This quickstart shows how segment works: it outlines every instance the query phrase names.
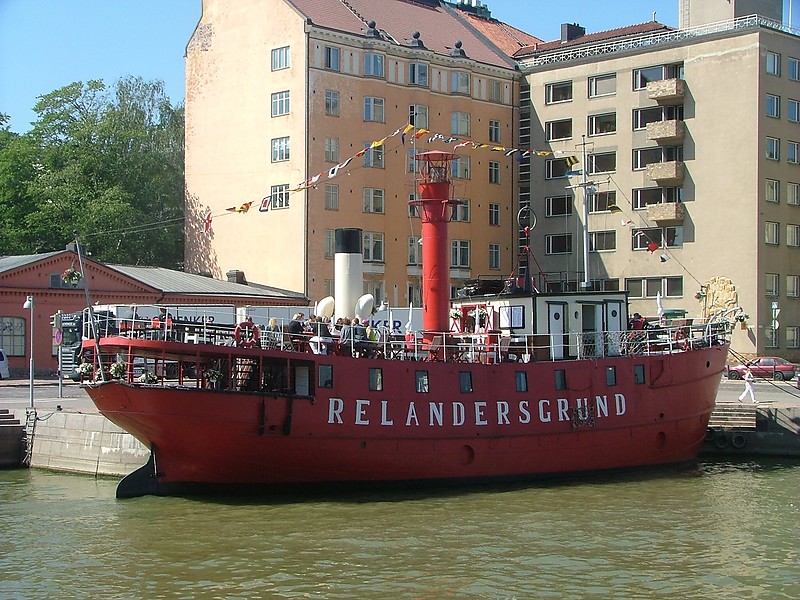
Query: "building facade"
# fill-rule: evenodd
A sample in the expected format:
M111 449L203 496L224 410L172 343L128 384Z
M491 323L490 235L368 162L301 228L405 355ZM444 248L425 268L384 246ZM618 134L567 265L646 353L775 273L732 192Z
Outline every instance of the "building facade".
M433 0L347 0L242 0L235 3L203 0L203 15L186 49L186 96L187 269L219 275L233 269L245 272L248 279L302 292L315 300L333 294L335 228L363 229L364 291L394 305L420 304L420 220L408 206L415 193L415 152L450 149L460 155L453 168L454 195L463 202L455 211L450 229L451 256L450 273L454 288L465 280L486 275L506 278L516 261L515 231L516 169L515 157L459 143L466 140L510 148L518 139L517 99L520 76L511 53L538 40L492 19L481 3L450 4ZM251 203L247 211L226 210ZM210 214L211 228L203 226Z
M691 27L674 30L654 22L591 35L572 25L562 32L562 40L525 49L517 53L526 81L522 88L522 142L586 155L580 164L571 167L560 158L533 161L521 171L520 201L538 215L536 233L530 243L538 264L527 264L531 276L548 274L546 285L580 287L587 278L593 287L629 290L632 310L654 316L662 309L685 310L688 317L701 317L739 303L750 317L734 337L734 349L742 353L779 354L798 360L800 350L800 37L780 23L781 1L680 0L680 20ZM581 234L582 224L588 219L588 237ZM584 256L588 256L588 278L584 268Z

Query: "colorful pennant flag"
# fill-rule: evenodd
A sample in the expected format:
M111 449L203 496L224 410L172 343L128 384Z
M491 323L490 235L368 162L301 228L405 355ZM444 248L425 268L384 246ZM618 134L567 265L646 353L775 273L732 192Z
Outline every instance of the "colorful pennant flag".
M237 207L230 207L225 210L231 212L244 213L248 212L250 207L253 203L252 201L244 203Z

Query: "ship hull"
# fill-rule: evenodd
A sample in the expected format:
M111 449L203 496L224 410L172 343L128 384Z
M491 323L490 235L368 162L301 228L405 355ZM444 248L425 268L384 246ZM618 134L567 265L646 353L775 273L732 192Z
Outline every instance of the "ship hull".
M308 394L264 393L112 382L90 385L85 388L101 413L149 447L153 453L148 493L164 492L180 484L209 484L217 486L372 485L412 482L423 484L527 479L569 474L683 463L695 459L702 445L727 354L727 344L673 354L567 361L492 364L396 361L303 355L302 366L310 375L311 385ZM334 371L336 386L316 386L321 364ZM418 392L415 381L423 371L430 386ZM369 385L374 379L379 370L381 386Z

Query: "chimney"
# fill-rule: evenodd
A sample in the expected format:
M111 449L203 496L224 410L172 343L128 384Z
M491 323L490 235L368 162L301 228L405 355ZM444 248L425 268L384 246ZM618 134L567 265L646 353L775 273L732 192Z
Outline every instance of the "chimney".
M247 285L247 283L244 272L239 270L231 270L226 273L227 282L240 284Z
M585 35L586 31L585 29L576 23L572 24L566 23L561 25L561 42L564 43L577 39Z

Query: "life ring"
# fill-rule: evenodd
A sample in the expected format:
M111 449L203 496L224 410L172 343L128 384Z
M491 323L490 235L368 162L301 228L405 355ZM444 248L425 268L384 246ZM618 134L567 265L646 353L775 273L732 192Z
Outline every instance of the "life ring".
M737 449L743 449L746 444L746 438L742 433L737 433L732 436L731 442L732 446Z
M714 442L716 447L720 449L723 449L727 447L729 442L728 437L724 432L720 432L716 437Z
M260 335L259 328L251 321L243 321L236 326L234 333L235 342L238 347L249 348L254 346L258 343Z

